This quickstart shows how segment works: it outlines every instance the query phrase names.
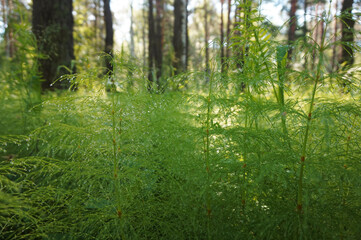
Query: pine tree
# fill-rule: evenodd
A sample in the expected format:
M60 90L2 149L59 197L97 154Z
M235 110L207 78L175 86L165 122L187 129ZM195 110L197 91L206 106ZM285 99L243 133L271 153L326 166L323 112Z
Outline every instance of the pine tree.
M75 71L72 62L75 58L74 55L73 32L73 28L74 24L72 12L73 8L72 4L72 0L55 0L51 1L43 0L33 0L33 16L32 21L33 31L37 39L39 52L46 56L46 59L38 59L39 63L39 70L44 80L42 83L42 90L51 90L51 87L62 89L70 87L70 82L66 80L58 81L54 84L52 83L63 75Z

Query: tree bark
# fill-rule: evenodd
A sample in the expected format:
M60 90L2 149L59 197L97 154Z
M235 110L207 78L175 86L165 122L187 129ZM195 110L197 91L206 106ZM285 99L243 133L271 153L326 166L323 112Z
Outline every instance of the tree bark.
M131 39L130 44L130 52L131 58L135 58L135 48L134 37L133 20L133 5L131 2L130 7L131 12L130 21L130 41Z
M148 90L151 91L153 90L153 83L155 82L157 86L157 89L162 91L160 81L162 74L162 63L163 57L162 53L163 47L163 15L164 9L163 4L163 0L155 0L156 6L156 17L154 20L153 0L149 0L149 13L148 17L149 31L149 63L148 61L149 66L148 79Z
M230 44L231 28L231 0L228 0L228 6L227 23L227 37L226 35L227 41L226 58L227 59L229 59L230 55ZM228 69L228 65L227 63L227 67Z
M337 15L338 7L338 0L335 0L335 7L334 28L333 44L332 49L332 62L331 71L333 71L335 69L337 57L337 48L336 43L337 39L338 23L336 16Z
M113 68L113 63L112 65L113 57L114 37L113 24L112 15L110 7L110 0L104 0L104 20L106 33L105 40L105 55L106 53L105 59L106 75L107 73L110 77L112 74L114 69Z
M321 44L323 38L325 33L325 22L323 17L322 16L320 21L319 22L319 26L320 24L319 29L320 33L319 34L319 43ZM325 9L325 4L323 3L321 3L321 12L323 13Z
M8 23L8 35L9 43L8 41L9 49L9 55L11 58L15 56L15 50L16 52L15 45L14 30L12 25L13 25L14 20L13 13L14 11L13 0L8 0L8 15L10 20Z
M102 29L104 29L104 26L102 22L101 24L101 16L102 18L101 9L101 0L93 0L93 10L94 22L93 26L94 28L94 32L95 40L94 38L95 44L95 50L96 52L100 52L103 51L104 38L102 36Z
M33 0L33 15L32 24L33 32L37 40L39 52L47 56L47 59L38 59L39 63L39 70L44 80L42 83L42 90L50 90L53 83L55 88L62 89L70 87L70 81L57 81L54 85L53 82L61 76L70 72L61 66L63 66L74 71L76 69L72 66L72 62L75 58L74 55L73 32L73 28L74 24L72 12L72 0L55 0L51 1L45 0Z
M289 24L288 37L288 43L289 45L293 44L296 39L296 35L295 34L297 26L296 9L297 11L297 0L291 0L291 8L289 14L290 20ZM288 53L288 57L291 58L292 54L292 47L290 47Z
M313 38L316 43L318 43L319 29L318 14L319 3L316 3L315 12L314 14L315 18L315 27L313 33ZM311 70L314 70L316 66L317 61L316 60L317 56L316 54L316 50L317 49L313 48L312 57Z
M209 60L209 36L208 19L208 4L207 0L205 0L204 3L204 12L205 10L204 19L204 24L205 30L204 28L205 34L205 39L204 37L205 45L205 71L207 76L206 77L206 82L208 82L208 74L210 73Z
M187 66L186 60L187 56L187 49L186 51L187 43L187 1L185 0L174 0L174 24L173 41L173 45L175 56L173 65L175 69L175 74L181 73L185 71Z
M225 69L225 65L224 63L225 61L224 56L225 58L224 49L224 31L223 10L224 0L221 0L221 13L220 30L220 48L221 68L221 73L224 73Z
M155 58L156 74L156 78L157 76L156 82L158 90L161 90L161 83L160 83L162 75L163 53L164 34L163 31L163 22L164 4L163 0L156 0L156 24L155 28L156 30L155 37L156 35L155 48Z
M352 17L352 14L351 14L353 6L354 0L344 0L342 5L341 12L341 23L342 21L341 30L342 34L341 37L341 41L343 45L339 62L339 64L345 64L342 69L346 69L351 68L354 62L354 54L353 50L352 45L354 42L354 29L355 21Z
M144 4L144 6L142 10L143 24L142 31L142 35L143 51L143 67L144 71L146 67L146 59L147 61L146 56L146 26L147 22L146 9L145 5L147 4Z
M152 91L153 89L153 84L155 80L154 72L155 70L154 65L155 45L155 29L154 24L153 5L153 0L148 0L149 7L148 20L148 69L148 91Z
M17 21L14 18L13 12L14 12L13 0L1 0L2 5L3 23L5 29L4 33L5 51L7 57L13 58L15 54L16 49L15 48L15 40L14 36L13 25L14 21Z
M185 9L186 13L185 15L186 17L185 21L186 37L185 55L186 59L185 60L185 70L189 69L188 68L189 58L189 41L188 24L188 14L189 16L188 7L188 0L186 0L186 5Z
M308 8L308 0L304 0L304 17L303 21L304 19L303 28L303 36L305 40L306 42L307 40L307 38L306 37L308 32L307 21L306 16L307 18ZM307 54L305 54L304 59L304 69L307 69L308 67L308 59Z
M235 9L234 24L234 30L235 28L234 34L237 38L241 38L241 25L244 24L246 27L246 24L244 23L246 20L246 16L244 16L243 21L243 23L242 24L241 21L242 7L238 5ZM233 48L234 57L235 56L237 57L236 62L236 66L238 69L242 69L244 64L244 59L245 51L244 53L245 48L238 42ZM245 30L246 31L248 30L244 28L244 30L243 34L245 34Z
M8 22L7 5L5 1L6 0L1 0L2 8L2 15L5 33L4 34L5 50L6 56L10 57L9 44L8 46L9 41L8 30L7 31L8 26Z

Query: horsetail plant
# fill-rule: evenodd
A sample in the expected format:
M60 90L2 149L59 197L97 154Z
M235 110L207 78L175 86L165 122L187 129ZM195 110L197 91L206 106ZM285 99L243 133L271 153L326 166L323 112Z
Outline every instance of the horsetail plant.
M121 203L121 188L120 184L118 152L120 152L120 146L117 144L118 140L120 143L120 136L122 132L122 118L121 113L123 112L119 108L119 115L118 130L117 127L117 120L116 113L117 109L116 92L115 85L111 89L111 102L112 106L111 107L112 128L113 162L113 175L114 183L113 181L114 187L114 195L116 203L116 214L119 219L119 223L121 228L121 233L122 239L125 239L123 229L123 218L122 220L123 213Z
M306 118L306 125L301 147L300 165L299 170L298 182L297 201L297 210L300 217L303 212L303 189L304 173L305 163L307 155L307 150L310 132L312 120L312 115L315 103L315 98L317 90L319 83L324 79L324 73L322 68L324 64L324 53L327 47L325 40L326 34L322 34L320 45L315 40L314 43L318 52L319 56L318 61L316 72L314 77L308 75L309 78L313 80L313 86L310 99L309 106ZM325 33L329 24L325 24L325 25ZM318 24L324 24L322 20Z
M206 98L206 110L207 108L206 117L206 126L205 147L204 151L205 153L205 164L207 177L206 184L206 190L205 202L207 217L207 239L211 239L211 231L210 227L211 223L211 217L212 209L210 199L211 198L210 193L211 178L210 171L211 171L210 166L210 132L211 124L212 118L211 120L212 108L212 91L214 79L214 70L210 71L211 72L205 71L206 79L209 79L208 85L208 95Z
M350 94L342 93L342 86L332 85L324 80L343 74L344 70L326 75L327 60L331 44L323 34L321 44L310 38L306 41L297 40L293 46L285 46L283 42L272 40L274 33L255 10L249 0L237 0L240 17L235 30L241 33L233 38L232 47L237 51L230 59L229 72L219 77L215 63L210 62L210 72L194 75L193 81L204 82L204 78L209 80L205 85L196 85L191 80L183 91L174 91L169 83L164 92L148 91L142 73L132 75L133 84L125 84L129 68L118 65L106 95L101 84L104 79L97 78L99 70L78 76L86 85L78 84L78 91L50 92L42 95L43 102L40 114L29 114L25 133L19 130L23 125L21 112L13 110L25 96L14 82L8 67L0 80L4 86L15 86L2 89L0 100L0 130L0 239L251 239L281 240L286 239L357 239L361 234L359 223L361 216L360 200L361 184L359 176L361 154L359 142L361 138L359 83L353 80L361 75L350 68L350 74L342 76L353 86ZM298 60L307 51L309 61L313 51L306 49L311 44L319 55L312 71L295 64L291 71L288 66L287 47L300 47L303 51L294 51L293 58Z

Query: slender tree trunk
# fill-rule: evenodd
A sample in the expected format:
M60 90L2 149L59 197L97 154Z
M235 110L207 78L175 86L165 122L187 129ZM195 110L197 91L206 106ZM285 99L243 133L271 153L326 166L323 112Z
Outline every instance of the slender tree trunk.
M147 19L145 5L147 4L144 4L144 8L142 9L143 23L142 34L143 50L143 67L146 68L146 29Z
M185 20L186 36L185 54L186 59L185 62L185 70L189 69L188 68L189 58L189 40L188 23L188 14L189 16L188 9L188 0L186 0L186 4L185 9L186 13L185 14L186 18Z
M337 48L336 43L337 39L338 23L336 16L337 16L338 6L338 0L335 0L335 9L334 26L334 34L333 38L332 55L332 71L335 70L337 58Z
M236 44L233 50L234 56L236 56L236 65L237 69L242 69L244 64L244 56L245 52L244 51L244 47L239 44L241 43L237 44ZM237 5L235 9L234 26L235 32L234 30L234 35L239 38L241 37L241 33L240 28L241 30L241 16L242 10L241 6ZM243 22L247 21L246 20L246 16L243 17ZM245 31L242 33L245 34Z
M163 42L164 44L163 22L164 4L163 0L156 0L156 24L155 28L156 30L155 34L156 38L155 47L155 56L156 74L157 78L156 81L158 90L162 90L161 87L162 68L163 60Z
M319 28L318 15L318 11L319 3L316 3L315 14L315 26L316 26L314 31L313 36L314 41L318 42ZM313 60L311 64L311 69L314 70L316 65L316 50L315 48L313 49L312 58Z
M131 58L135 58L135 48L134 37L133 20L133 5L131 2L130 7L131 12L130 21L130 41L131 39L130 44L130 52Z
M155 78L155 69L154 65L155 49L155 29L154 24L153 5L153 0L148 0L149 7L148 20L148 72L148 91L152 91L153 89L153 85Z
M341 36L341 41L343 45L339 62L339 64L344 64L343 69L346 69L351 68L354 62L354 54L352 46L353 43L354 45L354 29L355 21L352 17L352 11L354 0L344 0L342 5L341 12L341 19L342 23L341 28L342 35Z
M323 42L322 41L325 29L325 23L323 18L323 16L319 22L319 26L320 24L319 29L320 33L319 34L319 43ZM321 14L325 9L325 4L323 3L319 3L321 4L320 8L321 6Z
M47 59L38 59L39 63L39 70L44 80L42 83L42 90L51 89L51 86L54 81L61 76L70 72L61 66L65 66L69 69L74 69L71 62L74 60L73 33L73 24L74 26L72 11L72 0L54 0L50 1L38 0L33 0L33 17L32 21L33 31L37 39L39 52L47 56ZM57 81L54 85L55 88L68 88L70 83L65 81Z
M1 0L2 5L2 9L3 21L5 33L4 34L5 50L6 56L10 57L9 56L9 48L8 44L9 42L7 30L8 25L7 12L7 6L5 0Z
M306 37L308 32L307 23L308 6L308 0L304 0L304 17L303 21L304 19L303 28L303 35L305 39L306 42L307 40L307 38ZM304 69L307 69L308 67L308 58L307 54L305 54L304 59Z
M316 43L319 43L319 38L320 26L318 17L319 15L318 16L319 12L319 3L316 4L315 17L315 25L316 23L315 34L314 39Z
M248 47L250 39L251 31L250 29L251 25L250 20L250 16L252 9L252 1L250 0L243 0L244 5L243 12L244 17L243 18L243 33L244 37L243 37L245 42L242 47L241 56L241 60L239 63L242 70L244 67L244 65L248 55L249 51L249 47ZM240 85L240 89L243 93L244 92L246 88L246 84L243 82L242 81Z
M182 22L182 29L181 27L182 33L182 42L183 48L181 60L183 64L183 71L186 71L187 69L187 47L188 29L188 19L187 21L188 16L187 5L188 7L188 2L187 0L183 0L184 6L182 9L183 14L182 12L183 17Z
M135 52L134 33L133 24L134 20L133 19L133 4L131 1L130 6L130 32L129 30L130 36L130 56L127 60L127 88L130 89L133 87L134 83L133 78L134 66L133 61L135 61L136 57Z
M228 6L227 23L227 34L226 38L227 40L226 53L226 59L228 60L230 56L230 45L231 29L231 0L228 0ZM227 64L227 70L228 68L228 62Z
M187 43L187 13L186 6L187 2L184 0L174 0L174 21L173 42L173 46L175 55L175 59L173 65L175 69L175 73L178 74L183 72L186 70L186 66L187 50L186 51Z
M95 46L99 45L98 44L98 15L99 17L97 3L98 0L94 0L93 3L94 4L92 10L93 13L92 13L94 17L93 30L94 28Z
M224 23L223 18L224 18L223 14L223 10L224 0L221 0L221 15L220 32L220 47L221 53L220 51L221 63L221 73L224 73L225 69L224 58L225 53L224 55Z
M208 4L207 0L205 0L204 3L204 9L205 13L204 15L205 39L204 37L205 45L205 71L207 75L206 82L208 82L208 75L210 71L209 62L209 36L208 19Z
M10 25L13 25L13 20L14 22L13 16L14 8L13 4L13 0L8 0L9 15L7 16L10 16L10 22L8 22L9 25L8 30L9 38L8 36L9 42L8 41L9 47L9 55L10 57L14 57L16 49L15 48L14 30L12 26Z
M110 0L104 0L104 20L106 33L105 40L105 50L104 50L106 54L105 59L106 75L107 73L110 77L113 73L113 65L112 60L113 62L113 55L114 37L113 24L112 15L110 7Z
M149 17L148 15L149 33L148 35L149 39L149 63L148 61L149 66L148 79L149 80L148 85L148 90L151 91L153 90L153 83L155 82L158 90L163 91L161 88L162 64L163 57L162 53L163 47L163 13L164 11L163 0L156 0L156 19L154 19L153 0L149 0Z
M246 20L245 11L243 11L244 16L243 17L243 22L241 23L242 8L241 5L236 5L235 12L234 20L234 24L233 25L235 30L234 32L234 36L239 39L241 39L241 31L242 25L241 27L242 23L245 28L246 24ZM235 58L236 67L237 71L241 72L244 65L244 61L245 49L243 45L242 46L240 42L237 43L237 41L233 48L232 46L233 52L233 54ZM236 89L238 92L238 90L242 92L244 90L245 86L244 82L240 82ZM245 36L247 29L243 28L243 35ZM242 7L246 7L244 3Z
M100 10L101 12L101 0L93 0L93 4L94 6L92 10L93 11L94 21L93 27L94 31L94 37L95 45L94 45L96 52L101 51L103 51L103 47L102 47L104 43L104 38L100 35L102 35L101 30L103 26L100 23L101 15Z
M308 0L304 0L304 13L303 22L304 20L303 25L303 35L306 36L308 31L307 25L307 21L308 7Z
M290 20L289 24L288 37L288 43L289 45L293 44L296 39L296 35L295 34L297 26L296 12L297 8L297 0L291 0L291 8L289 14ZM289 58L293 57L292 56L292 48L289 48L288 55Z
M5 29L4 37L5 47L5 52L7 56L11 58L14 57L15 51L15 40L13 34L13 26L12 26L14 21L13 16L13 1L11 0L1 0L2 6L3 22Z

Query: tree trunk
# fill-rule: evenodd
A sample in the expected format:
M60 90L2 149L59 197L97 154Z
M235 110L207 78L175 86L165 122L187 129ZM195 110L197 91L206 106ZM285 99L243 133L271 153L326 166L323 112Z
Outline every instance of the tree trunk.
M338 22L336 17L338 9L338 0L335 0L335 9L334 26L334 34L333 38L332 55L332 62L331 71L335 70L336 63L337 57L337 50L336 46L337 36L338 26Z
M39 70L44 80L42 83L42 90L52 89L51 87L54 81L61 76L70 72L63 67L74 70L72 63L74 59L73 34L73 29L72 0L55 0L51 1L43 0L33 0L33 16L32 23L33 31L37 39L39 52L47 56L47 59L39 59ZM54 88L64 89L69 87L70 83L64 80L62 81L58 81L54 84Z
M230 56L230 44L231 28L230 30L231 24L231 0L228 0L228 6L227 23L227 34L226 39L227 37L226 59L228 60ZM228 65L227 63L227 67L228 69Z
M295 34L297 26L296 12L297 8L297 0L291 0L291 8L289 14L290 20L289 24L288 37L288 43L289 45L293 44L296 39L296 35ZM288 53L288 57L291 58L292 52L292 47L290 47Z
M13 5L13 1L11 0L1 0L2 5L3 23L5 30L4 34L5 50L6 56L13 58L15 54L15 42L13 30L13 22L15 21L13 18L13 10L14 12Z
M303 28L303 36L305 40L306 42L307 40L307 38L306 37L308 32L307 23L307 19L306 19L308 11L308 0L304 0L304 17L303 21L304 19ZM307 69L308 67L308 59L307 54L305 54L304 59L304 69Z
M132 88L134 84L133 77L134 67L133 60L134 62L136 58L135 53L134 33L133 25L134 21L133 16L133 4L131 1L130 6L130 32L129 30L130 36L130 56L127 60L127 88L130 89ZM123 52L122 55L123 57Z
M343 69L346 69L351 68L354 62L354 54L353 50L352 45L354 42L354 29L355 21L356 20L352 19L352 14L351 14L353 6L354 0L344 0L342 5L341 12L341 23L342 21L341 29L342 33L341 37L341 41L343 45L339 62L340 64L344 64Z
M11 58L15 56L15 41L16 39L14 37L14 30L12 26L15 20L13 16L14 8L13 4L13 0L8 0L8 9L9 13L8 16L10 17L10 21L8 23L8 32L9 38L8 36L9 42L8 41L9 47L9 55Z
M208 74L210 73L209 60L209 36L208 19L208 4L207 0L205 0L204 5L204 9L205 13L204 15L205 39L204 37L205 45L205 71L207 76L206 77L206 82L208 82Z
M110 0L104 0L104 20L106 33L105 40L105 50L104 50L106 54L105 59L106 75L107 73L110 77L112 75L113 71L113 63L112 65L113 57L114 36L113 26L112 15L110 7Z
M103 47L104 39L102 36L101 32L103 32L100 30L104 28L103 23L102 25L100 21L101 19L101 0L94 0L93 2L94 6L93 9L94 23L93 28L94 26L94 32L95 40L94 38L95 44L95 51L98 52L103 51Z
M133 5L131 2L130 7L131 12L130 21L130 41L131 39L130 44L130 54L131 58L135 58L135 47L134 38L133 21Z
M186 59L185 60L185 70L189 69L188 68L189 56L189 41L188 24L188 14L189 16L188 7L188 0L186 0L186 5L185 9L186 13L185 14L186 17L185 21L186 37L185 55Z
M224 32L223 11L224 0L221 0L221 15L220 32L220 47L221 67L221 73L224 73L225 68L224 61Z
M143 52L143 70L145 70L146 66L146 26L147 22L146 9L145 10L146 3L145 3L143 8L142 11L143 22L142 33Z
M318 15L318 11L319 3L316 3L315 12L315 28L313 34L313 38L316 43L318 43L319 29ZM312 54L312 58L311 69L314 70L316 66L317 61L316 60L317 56L316 55L316 50L314 47Z
M2 8L2 15L4 28L5 32L4 34L5 50L6 56L10 57L9 56L9 48L8 43L9 41L7 31L8 23L7 10L7 6L5 0L1 0Z
M236 56L237 57L236 62L236 66L238 69L242 69L244 64L244 53L245 55L244 48L239 41L233 48L234 56ZM241 6L237 5L235 9L234 26L234 30L235 28L234 34L237 38L241 38L241 18L242 10ZM246 19L246 17L245 15L243 20L245 23ZM245 34L245 31L247 31L245 28L243 33Z
M153 0L148 0L149 5L148 22L148 71L148 91L152 91L153 89L153 85L155 78L154 58L155 54L155 29L154 25L153 6Z
M186 59L187 49L186 51L187 43L187 2L184 0L174 0L174 24L173 41L173 45L175 56L173 65L175 69L175 74L183 73L186 69Z
M155 56L156 74L156 78L157 76L156 82L158 90L161 90L161 82L162 70L163 50L164 37L163 30L163 15L164 11L163 0L156 0L156 24L155 28L156 30L155 34L156 38L155 45Z
M320 24L319 29L320 33L319 34L319 43L321 44L323 38L325 33L325 22L323 17L322 16L320 21L319 22L319 26ZM325 4L323 3L321 3L321 12L323 13L325 9Z
M307 21L306 17L307 19L308 9L308 0L304 0L304 11L303 22L304 20L303 25L303 33L304 37L306 36L308 31L307 25Z

